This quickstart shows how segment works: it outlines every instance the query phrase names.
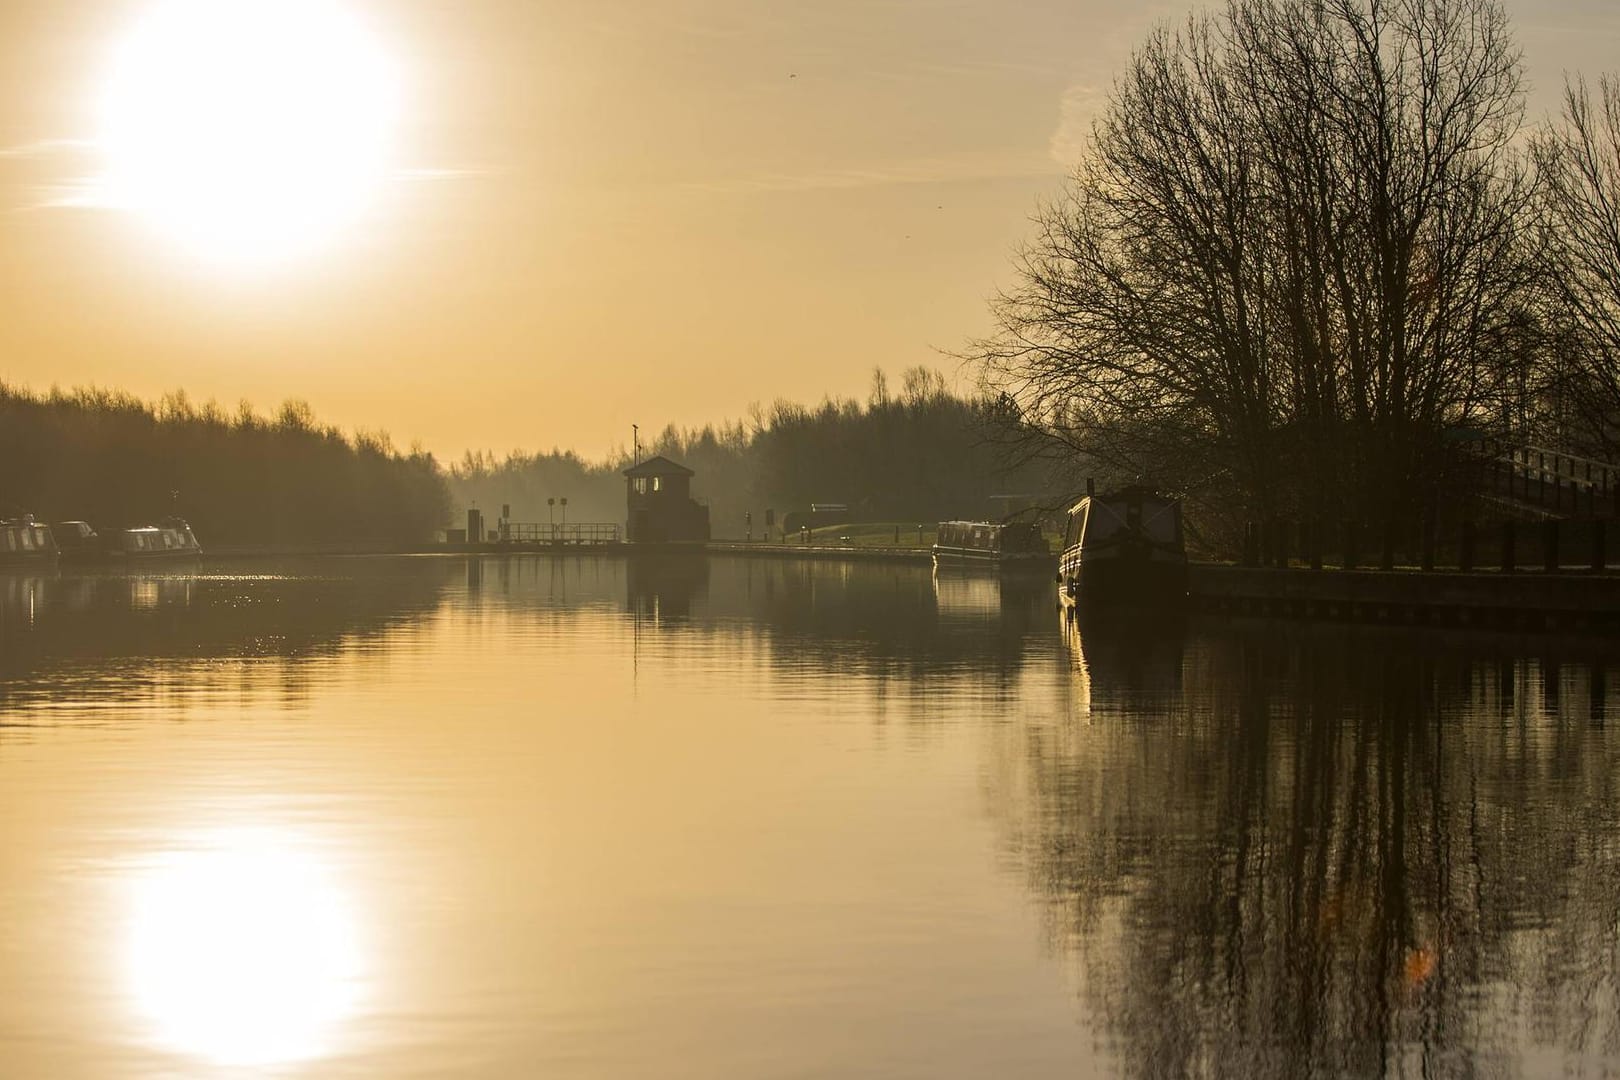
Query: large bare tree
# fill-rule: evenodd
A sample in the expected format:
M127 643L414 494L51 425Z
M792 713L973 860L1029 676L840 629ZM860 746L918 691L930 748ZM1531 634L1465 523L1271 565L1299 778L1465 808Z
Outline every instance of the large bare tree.
M1511 145L1523 116L1519 58L1497 0L1231 0L1223 10L1156 31L1121 75L1067 194L1037 211L1038 234L1020 258L1018 284L995 303L1000 333L975 346L989 383L1012 399L1029 428L1126 473L1237 496L1249 513L1357 513L1390 521L1409 519L1434 495L1447 430L1490 421L1503 352L1532 280L1520 236L1530 184Z
M1600 80L1595 102L1584 79L1566 84L1562 118L1533 140L1540 183L1538 250L1543 257L1551 309L1548 323L1558 331L1558 347L1553 375L1554 401L1568 410L1558 436L1610 457L1620 450L1620 81L1608 75Z

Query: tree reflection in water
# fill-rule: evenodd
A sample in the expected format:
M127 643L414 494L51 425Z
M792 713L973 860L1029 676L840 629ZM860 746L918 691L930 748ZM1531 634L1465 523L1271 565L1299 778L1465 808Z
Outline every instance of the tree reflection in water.
M1083 624L1069 633L1076 683L1090 698L1076 718L1026 729L992 797L1030 882L1047 904L1055 946L1077 962L1086 1006L1113 1034L1121 1058L1136 1076L1510 1075L1620 1054L1620 813L1615 739L1605 723L1608 670L1599 646L1542 642L1524 659L1520 642L1436 638L1343 628L1198 623L1192 629Z

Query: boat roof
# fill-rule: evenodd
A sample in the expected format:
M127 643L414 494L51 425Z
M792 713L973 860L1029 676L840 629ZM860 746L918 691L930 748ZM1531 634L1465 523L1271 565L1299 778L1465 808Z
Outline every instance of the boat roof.
M937 523L941 526L966 526L998 528L1039 526L1037 522L1000 522L981 520L947 520Z
M1133 483L1113 490L1083 497L1070 508L1070 514L1077 512L1090 501L1112 502L1131 499L1152 500L1168 503L1179 503L1178 498L1147 485Z

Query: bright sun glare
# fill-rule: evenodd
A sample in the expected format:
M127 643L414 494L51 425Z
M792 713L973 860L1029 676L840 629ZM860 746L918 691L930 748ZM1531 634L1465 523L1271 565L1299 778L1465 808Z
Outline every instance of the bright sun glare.
M276 833L247 830L205 835L183 849L164 853L137 875L131 900L126 960L131 995L160 1045L224 1066L262 1066L313 1059L329 1051L340 1022L357 1007L362 977L362 953L348 900L316 857Z
M328 244L343 227L374 206L390 173L401 100L397 71L371 32L334 0L156 0L117 48L100 99L99 145L105 159L101 198L142 217L193 254L214 263L257 264L280 262Z

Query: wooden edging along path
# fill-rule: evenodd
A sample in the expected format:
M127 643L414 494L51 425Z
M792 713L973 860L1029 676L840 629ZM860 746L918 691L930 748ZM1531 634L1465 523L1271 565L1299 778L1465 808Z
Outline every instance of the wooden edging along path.
M1620 575L1571 571L1467 572L1449 571L1262 568L1203 563L1190 566L1189 593L1195 608L1209 611L1361 621L1424 623L1439 625L1509 625L1521 627L1620 629Z

